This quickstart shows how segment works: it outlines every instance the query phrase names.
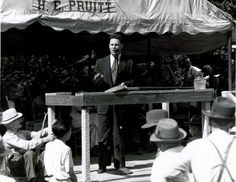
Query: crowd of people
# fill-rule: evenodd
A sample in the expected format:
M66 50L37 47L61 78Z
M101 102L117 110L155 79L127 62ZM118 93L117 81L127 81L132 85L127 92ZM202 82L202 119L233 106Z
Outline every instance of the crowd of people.
M179 148L179 143L187 134L171 119L165 119L169 122L159 122L157 125L157 130L150 139L160 145L161 152L156 158L153 165L151 179L153 181L191 181L200 182L205 181L226 182L235 181L236 177L235 173L236 167L236 159L235 154L236 148L235 135L231 135L229 131L235 126L235 104L231 99L224 97L217 97L214 102L210 111L203 112L209 121L211 132L209 136L191 141L183 148ZM165 165L168 160L168 167Z
M124 54L124 41L121 34L115 34L110 36L108 47L111 54L93 61L94 65L85 63L90 59L94 60L94 54L83 57L80 61L66 65L63 57L58 67L52 64L47 56L40 60L43 71L32 72L33 63L28 71L34 75L33 83L26 76L23 80L19 80L19 71L9 75L13 68L3 70L4 77L1 95L1 110L2 114L1 125L1 141L5 148L3 152L11 150L10 154L3 155L0 166L6 170L5 174L9 176L24 176L29 181L77 181L73 168L72 148L67 144L72 132L80 128L80 116L81 108L77 107L59 108L56 113L56 120L50 132L47 127L37 130L28 126L27 121L44 123L47 110L45 103L45 93L53 91L59 92L54 88L61 89L66 87L66 91L77 93L82 91L105 91L116 86L126 86L131 87L135 86L164 87L193 87L193 79L201 72L207 81L207 86L216 89L215 96L219 96L218 88L220 84L219 75L215 75L210 65L205 65L200 68L193 66L190 59L184 55L177 55L157 58L153 61L143 64L137 63L132 59ZM201 110L195 111L188 123L188 128L181 128L181 123L172 115L168 116L167 112L159 108L149 108L145 105L126 106L122 105L100 105L92 109L94 116L90 126L92 150L95 146L98 159L98 174L106 173L107 167L113 162L116 173L122 175L128 175L133 172L126 166L125 156L127 148L127 136L140 149L142 141L141 130L145 131L146 138L156 146L157 155L152 168L151 181L167 181L171 179L179 181L204 181L235 180L235 175L232 171L236 169L236 161L232 154L236 151L235 143L232 136L228 134L228 130L233 127L235 116L235 104L226 98L217 97L209 113L204 113L209 119L210 127L213 133L206 139L201 139ZM78 74L72 70L80 64L85 64L87 68ZM225 157L221 155L227 151L231 162L228 164ZM215 152L212 150L216 150L214 158L209 157ZM79 80L83 80L84 85L82 87ZM44 67L50 67L51 73ZM179 107L173 103L172 108ZM55 156L54 148L58 149ZM65 70L64 65L71 71ZM218 165L223 166L219 171ZM28 93L34 91L33 95ZM197 152L202 153L200 157ZM82 79L85 74L86 79ZM186 146L186 141L190 142ZM202 157L203 153L207 157ZM209 165L204 164L209 161ZM201 169L202 164L205 168ZM227 150L229 145L231 149Z

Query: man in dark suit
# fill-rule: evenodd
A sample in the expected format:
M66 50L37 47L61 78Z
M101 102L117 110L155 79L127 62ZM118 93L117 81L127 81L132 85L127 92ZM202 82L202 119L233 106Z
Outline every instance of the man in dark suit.
M98 162L99 168L97 172L102 173L106 172L106 166L109 166L111 163L111 159L112 155L115 169L121 174L131 174L130 170L125 167L125 158L123 130L123 126L122 122L124 122L123 111L122 106L117 106L99 105L98 108L99 137ZM119 34L114 34L110 37L109 48L111 54L103 58L97 59L95 67L95 75L94 77L95 85L98 91L104 91L112 87L122 84L129 86L133 86L133 62L131 59L127 59L122 53L123 45L124 47L122 36Z

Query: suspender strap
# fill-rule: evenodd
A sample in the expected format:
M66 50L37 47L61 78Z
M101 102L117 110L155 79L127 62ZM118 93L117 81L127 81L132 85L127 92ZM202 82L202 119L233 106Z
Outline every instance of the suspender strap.
M234 137L229 144L227 148L225 157L224 159L220 152L218 148L217 147L214 142L209 139L209 140L212 144L216 150L221 160L222 164L220 164L221 167L218 179L217 181L220 182L220 180L221 180L224 169L226 169L232 182L236 182L235 181L232 176L226 163L227 163L227 159L228 157L229 151L235 139Z

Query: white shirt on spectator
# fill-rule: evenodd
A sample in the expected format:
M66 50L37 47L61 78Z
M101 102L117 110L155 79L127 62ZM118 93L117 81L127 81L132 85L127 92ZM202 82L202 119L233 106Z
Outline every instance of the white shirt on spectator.
M9 176L0 175L0 181L3 182L17 182L14 178L8 177Z
M3 137L3 141L6 148L11 149L13 149L18 152L23 153L28 150L34 149L38 146L42 144L42 140L38 138L32 138L32 133L34 133L34 135L39 135L37 134L41 132L33 132L26 130L20 130L20 131L16 133L8 130L4 135Z
M62 141L58 139L53 140L55 141L49 142L47 143L45 147L44 161L46 173L48 176L52 176L49 181L51 182L62 181L70 181L70 177L69 172L72 167L73 169L74 164L73 162L72 153L70 147L68 146Z
M175 167L171 170L167 177L173 178L177 175L183 171L188 171L193 173L194 178L196 182L218 182L218 178L221 167L222 162L216 150L213 145L209 140L210 139L216 145L224 159L227 148L232 139L233 136L222 130L218 129L210 134L207 138L198 139L191 142L185 147L181 153L180 157L179 157ZM228 168L234 180L236 180L236 139L230 149L226 165ZM231 182L229 175L226 169L224 169L221 181L220 182Z
M175 161L178 157L183 148L183 146L177 146L179 147L174 147L166 150L166 151L158 153L156 159L155 159L152 167L151 176L151 181L154 182L164 182L167 181L163 179L163 175L164 177L166 172L167 174L169 169L171 166L172 168ZM186 174L181 174L173 180L171 180L177 182L175 181L183 182L188 181L188 175Z

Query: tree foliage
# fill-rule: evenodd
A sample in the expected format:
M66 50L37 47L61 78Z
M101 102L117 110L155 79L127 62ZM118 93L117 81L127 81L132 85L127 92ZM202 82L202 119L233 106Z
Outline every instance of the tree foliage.
M222 10L230 14L233 18L234 19L236 20L236 0L210 0L210 2Z

